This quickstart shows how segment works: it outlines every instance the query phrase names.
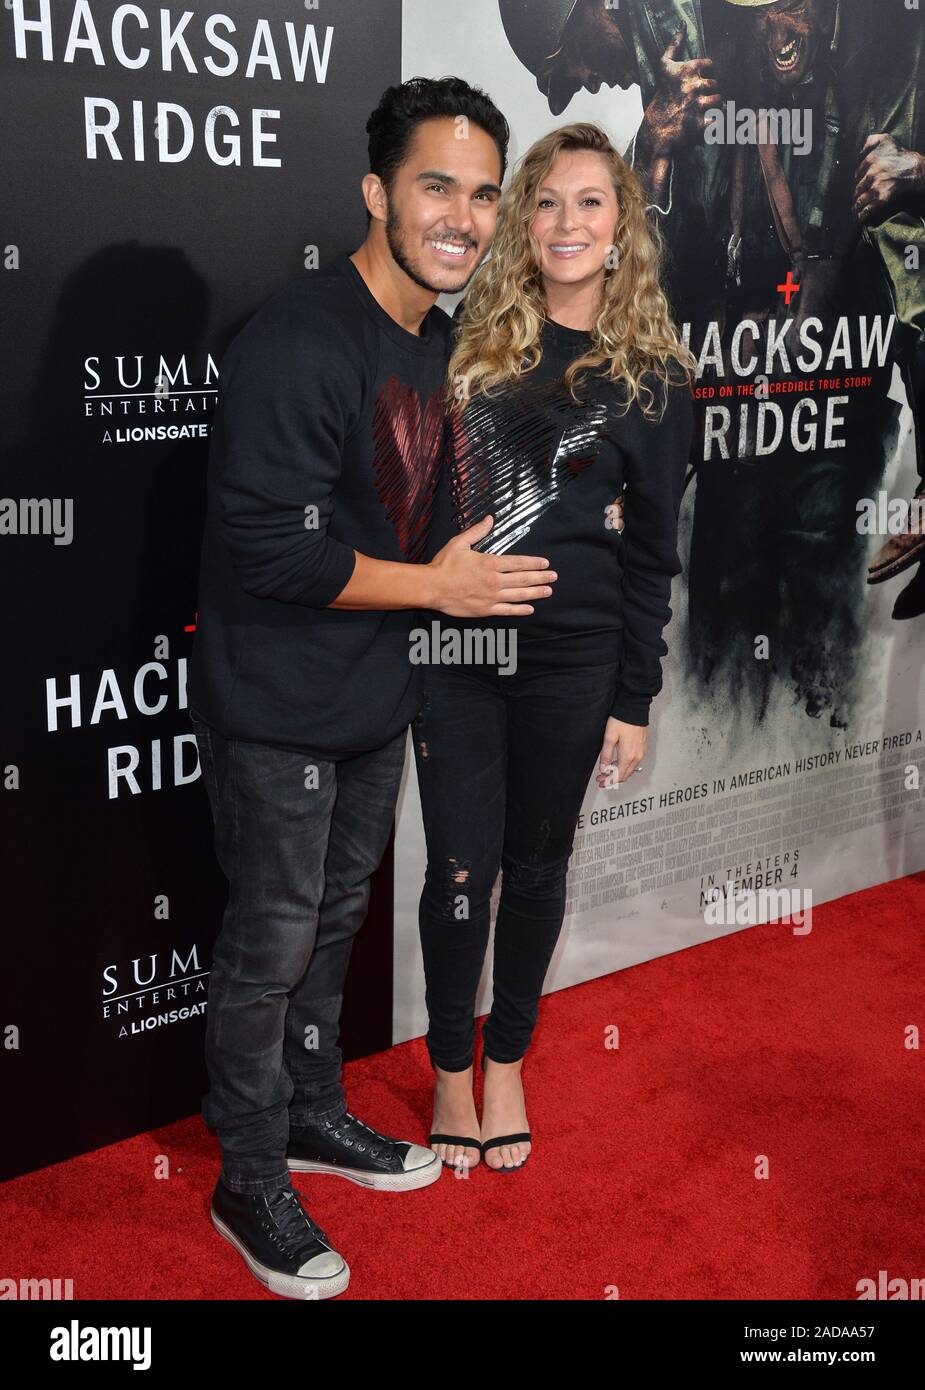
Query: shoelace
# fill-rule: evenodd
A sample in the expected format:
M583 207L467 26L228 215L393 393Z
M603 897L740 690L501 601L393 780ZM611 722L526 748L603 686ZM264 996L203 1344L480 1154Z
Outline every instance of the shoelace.
M365 1131L376 1143L376 1147L370 1146L370 1152L373 1157L381 1156L387 1160L394 1156L394 1148L392 1143L384 1136L367 1125L348 1111L331 1125L337 1128L344 1128L348 1123L351 1128Z
M326 1234L305 1212L301 1203L309 1198L302 1198L292 1189L283 1188L279 1192L267 1197L267 1209L270 1221L263 1223L269 1235L286 1253L297 1254L300 1248L306 1246L308 1235L329 1245Z

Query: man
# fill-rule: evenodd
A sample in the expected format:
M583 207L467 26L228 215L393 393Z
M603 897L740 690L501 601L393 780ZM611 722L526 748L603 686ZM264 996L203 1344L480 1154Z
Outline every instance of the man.
M370 172L363 181L369 233L358 251L284 287L248 323L223 356L213 444L189 703L230 897L212 963L206 1045L210 1086L202 1113L219 1135L223 1167L212 1198L211 1220L267 1288L289 1297L331 1297L348 1286L348 1265L303 1210L288 1171L338 1173L366 1187L408 1191L436 1180L442 1167L433 1150L384 1136L348 1112L342 1084L338 1029L344 980L354 937L365 916L370 878L387 844L403 766L406 728L420 707L419 670L409 661L409 633L417 609L475 615L533 612L528 601L551 592L544 559L482 555L470 547L491 529L488 517L422 564L443 430L442 392L448 359L450 319L434 305L438 293L462 291L492 242L507 151L508 125L486 95L458 79L416 80L389 89L368 123Z
M872 287L873 311L896 316L892 351L902 373L914 420L919 479L906 530L888 538L868 567L867 584L883 582L908 569L925 555L922 504L925 494L921 429L925 308L919 264L911 261L913 248L919 258L925 250L925 120L919 96L925 57L925 38L919 13L901 5L892 17L859 0L725 0L751 22L752 39L763 56L768 80L786 88L807 83L814 61L828 62L829 82L825 112L826 141L843 139L845 149L802 182L814 192L808 218L799 207L799 189L791 175L804 253L835 265L838 251L856 253L859 278ZM903 620L925 612L924 566L895 602L892 617ZM805 259L799 277L805 284L800 300L807 300ZM821 41L826 25L830 39L824 55Z
M581 86L596 94L601 85L627 87L640 80L635 59L624 32L627 21L625 12L583 0L499 0L500 15L507 39L518 59L537 78L537 87L547 100L552 115L560 116Z
M705 113L722 100L714 59L707 56L701 0L626 0L621 6L594 0L499 0L501 20L515 56L533 73L553 115L560 115L582 88L596 95L602 85L624 89L639 84L643 117L623 156L642 178L653 207L670 219L671 234L665 245L664 284L670 301L681 303L692 280L702 282L707 261L718 271L725 263L725 253L713 226L714 204L720 193L724 161L715 147L704 144Z
M797 621L787 658L801 690L817 708L829 701L851 714L862 653L865 601L862 577L869 540L857 531L857 501L877 496L898 429L899 405L890 397L894 360L902 372L913 413L914 437L922 478L921 407L923 304L920 271L908 268L911 249L925 250L922 219L925 127L919 95L925 45L920 17L899 6L891 22L862 0L725 0L731 24L740 34L743 56L739 66L755 92L750 105L786 108L790 104L813 108L813 149L808 156L794 158L789 146L763 148L761 172L749 150L736 151L735 168L752 159L747 183L733 174L734 242L738 247L736 282L744 288L738 317L760 318L760 285L776 285L786 278L774 241L787 253L799 291L792 304L779 301L769 311L779 322L792 317L791 341L809 318L825 323L825 339L839 322L894 322L887 362L870 366L868 388L850 392L845 411L844 448L835 454L820 445L806 460L794 460L791 486L786 450L776 454L766 504L755 507L766 543L782 558L794 581L777 583L781 595L799 594L799 607L814 618L813 626ZM907 531L888 540L868 567L867 584L891 578L922 557L921 513L912 512ZM691 555L691 588L706 592L706 572L716 569L716 533L702 532L699 555ZM722 577L723 621L712 640L703 630L695 635L699 651L721 646L728 652L728 623L735 615L735 597ZM925 609L922 581L914 580L894 604L893 618L914 617ZM724 469L715 493L730 510L729 472ZM776 543L777 516L789 507L788 533ZM698 469L698 502L706 498L707 470Z

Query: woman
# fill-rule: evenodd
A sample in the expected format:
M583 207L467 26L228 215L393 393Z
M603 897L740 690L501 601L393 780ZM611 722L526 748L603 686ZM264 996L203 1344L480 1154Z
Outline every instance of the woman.
M672 576L678 573L677 522L693 429L690 384L695 363L677 335L659 279L661 240L647 220L641 184L598 126L581 123L560 128L537 142L522 159L501 208L492 254L475 275L458 316L452 360L447 457L431 537L432 554L457 532L485 519L487 531L474 547L488 552L521 551L550 559L549 595L523 618L462 619L447 626L458 632L463 663L425 666L425 692L414 741L427 845L427 868L419 915L429 1017L428 1048L436 1079L432 1146L446 1164L510 1171L524 1164L531 1146L519 1069L532 1036L543 983L564 918L566 874L581 804L596 760L600 786L628 779L643 762L650 701L660 688ZM491 892L500 866L503 878L495 930L492 1007L483 1030L483 1115L479 1127L473 1096L474 1007L489 934ZM624 530L615 525L614 504L626 486Z

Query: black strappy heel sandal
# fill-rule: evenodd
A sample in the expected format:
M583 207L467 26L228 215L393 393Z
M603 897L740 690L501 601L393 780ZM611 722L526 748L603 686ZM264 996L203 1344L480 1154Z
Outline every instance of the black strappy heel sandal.
M530 1132L523 1132L499 1137L483 1142L479 1145L483 1161L487 1150L492 1148L522 1142L532 1142L532 1136ZM520 1170L530 1158L528 1153L521 1162L509 1168L504 1166L495 1168L485 1163L485 1167L490 1171L500 1173L512 1173ZM486 1058L483 1052L481 1060L481 1068L484 1075Z

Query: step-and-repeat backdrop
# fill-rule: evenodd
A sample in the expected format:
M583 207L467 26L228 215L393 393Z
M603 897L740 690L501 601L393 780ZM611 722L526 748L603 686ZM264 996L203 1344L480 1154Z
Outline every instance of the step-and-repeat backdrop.
M385 87L400 80L400 0L223 0L222 5L121 5L101 0L18 0L0 8L3 122L2 339L3 420L0 531L5 657L2 689L3 881L4 1177L23 1172L196 1112L207 1084L202 1055L212 945L220 924L226 886L214 860L209 811L187 709L186 670L194 632L206 465L219 361L231 336L281 283L361 243L367 222L358 183L367 170L365 123ZM378 878L369 921L357 946L347 1006L347 1055L388 1046L392 998L378 984L391 973L391 863Z
M904 0L807 0L802 8L712 0L315 0L226 0L221 9L84 0L13 0L0 10L3 87L2 376L4 387L0 540L5 644L0 769L3 798L3 1177L25 1172L197 1111L206 1083L202 1054L211 952L225 900L186 702L186 661L193 640L205 470L219 364L226 343L273 289L362 241L367 118L385 87L408 76L458 74L486 89L510 120L514 158L553 124L587 118L604 126L629 160L654 140L652 200L670 249L670 293L701 367L697 440L680 520L685 574L676 581L664 691L654 707L647 764L628 790L589 791L575 845L566 928L547 984L550 990L768 919L761 889L786 890L795 950L806 906L924 867L922 616L894 616L894 605L916 571L871 587L865 571L918 486L916 403L923 377L922 206L922 12ZM411 760L393 847L376 878L369 919L356 947L345 1011L344 1050L354 1056L424 1032L416 917L424 855ZM708 141L680 117L693 61L710 56L721 104ZM863 176L884 202L871 229L851 221L856 177L876 135ZM785 112L785 139L767 152L748 123L764 109Z

